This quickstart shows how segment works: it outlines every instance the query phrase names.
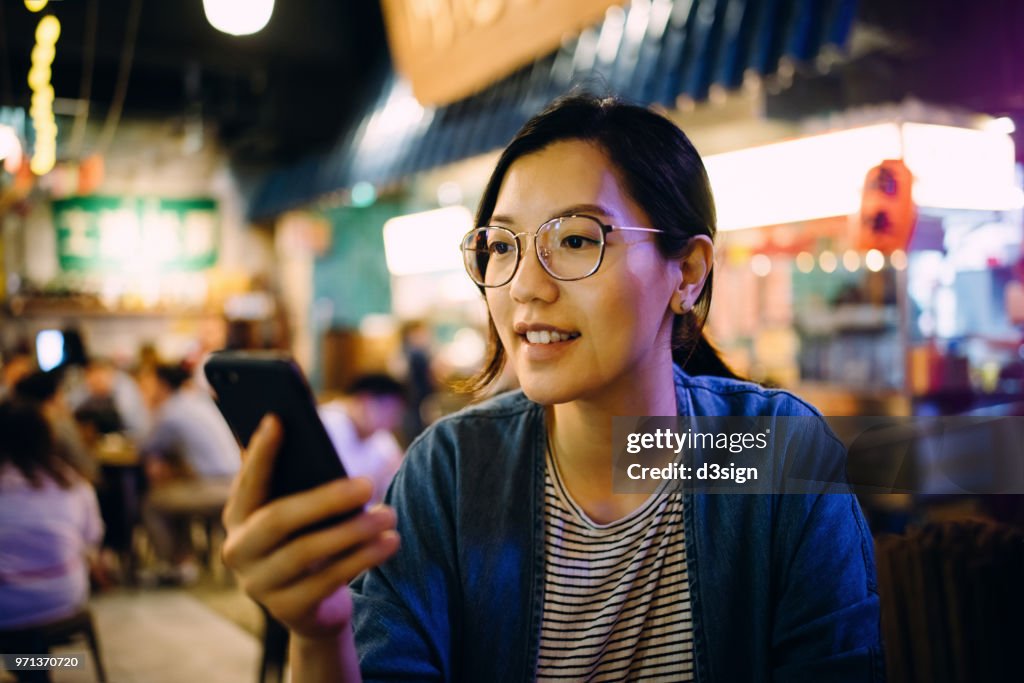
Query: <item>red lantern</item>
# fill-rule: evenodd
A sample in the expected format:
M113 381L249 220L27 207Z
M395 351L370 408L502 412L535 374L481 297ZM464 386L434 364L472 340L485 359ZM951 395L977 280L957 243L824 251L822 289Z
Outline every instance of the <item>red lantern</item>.
M863 189L857 244L861 251L876 249L887 253L899 249L905 250L910 240L916 220L916 208L913 202L912 191L913 175L902 160L885 160L868 172Z

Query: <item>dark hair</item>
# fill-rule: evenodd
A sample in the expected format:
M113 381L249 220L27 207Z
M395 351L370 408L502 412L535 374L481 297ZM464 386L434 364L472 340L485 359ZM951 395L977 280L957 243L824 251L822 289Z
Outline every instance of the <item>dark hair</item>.
M159 381L165 384L173 391L179 390L190 378L190 372L181 364L169 364L161 363L156 366L155 371L156 376Z
M360 375L348 387L346 393L350 395L368 395L376 398L393 397L405 399L406 390L403 384L386 374L379 373Z
M588 94L573 94L558 99L524 125L502 153L486 186L476 214L476 226L490 222L502 183L511 165L521 157L540 151L557 142L575 140L593 143L608 155L626 192L645 212L655 226L664 231L657 234L657 243L664 256L675 258L683 254L689 238L702 234L714 239L716 231L716 213L708 177L701 158L686 135L670 120L645 108L628 104L615 98L602 98ZM691 311L675 317L673 324L673 360L691 374L737 378L703 334L712 296L712 275L709 271L705 285ZM489 358L483 369L459 388L469 391L479 391L500 375L505 362L505 353L489 315Z
M81 331L74 327L69 327L62 330L64 359L60 367L76 366L81 367L86 366L89 361L84 340Z
M45 402L53 398L57 393L60 387L62 377L58 369L49 371L35 371L26 376L16 383L14 387L14 393L19 399L39 403Z
M33 487L39 488L43 483L43 477L48 476L63 488L68 488L72 482L70 469L58 459L56 442L50 426L37 405L27 401L14 399L0 402L0 465L10 463L20 470Z

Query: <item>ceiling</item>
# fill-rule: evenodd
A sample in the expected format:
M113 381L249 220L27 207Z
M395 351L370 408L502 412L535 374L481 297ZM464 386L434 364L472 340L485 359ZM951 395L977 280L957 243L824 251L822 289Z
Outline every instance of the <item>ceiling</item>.
M74 113L90 72L92 80L88 98L90 123L102 123L114 100L120 70L127 46L133 57L122 110L125 118L161 117L184 122L201 119L216 126L217 134L237 163L259 165L286 163L332 143L347 124L365 108L364 100L380 75L389 66L381 11L378 0L278 0L269 25L254 36L235 37L219 32L207 23L200 0L51 0L42 14L28 12L22 0L0 0L0 105L28 107L31 97L26 81L36 25L43 13L55 14L62 26L52 70L56 115ZM91 41L94 50L93 69L84 69ZM133 11L138 15L135 41L130 40Z
M379 0L278 0L269 26L253 36L235 37L220 33L206 22L201 0L51 0L45 11L56 15L63 23L53 68L57 115L73 113L82 94L85 74L91 74L89 121L101 125L114 97L134 7L140 8L123 114L127 118L158 117L182 122L203 120L212 125L236 163L256 166L281 165L331 148L355 118L367 110L389 66ZM899 101L908 97L1012 116L1018 119L1018 146L1024 150L1024 3L1019 0L976 0L965 5L961 0L857 0L859 25L872 30L858 32L876 43L843 67L823 76L798 77L793 87L768 103L770 116L800 118L819 111L835 111L872 102ZM0 0L0 105L28 107L30 95L26 81L38 15L27 11L22 0ZM85 70L91 23L95 23L93 68Z

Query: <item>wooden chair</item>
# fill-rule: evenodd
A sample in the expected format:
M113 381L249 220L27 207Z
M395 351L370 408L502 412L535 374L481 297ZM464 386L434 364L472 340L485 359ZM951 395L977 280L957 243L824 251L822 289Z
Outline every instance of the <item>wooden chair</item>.
M9 653L45 655L49 653L52 647L70 643L81 637L85 639L91 652L97 680L101 683L106 683L106 676L92 614L88 607L83 607L79 612L58 621L26 628L0 631L0 650ZM50 681L48 672L39 670L31 680Z
M932 523L899 536L881 536L876 544L882 628L889 680L913 683L963 683L1020 680L1020 650L1024 632L1024 531L1010 526L983 520L958 520Z

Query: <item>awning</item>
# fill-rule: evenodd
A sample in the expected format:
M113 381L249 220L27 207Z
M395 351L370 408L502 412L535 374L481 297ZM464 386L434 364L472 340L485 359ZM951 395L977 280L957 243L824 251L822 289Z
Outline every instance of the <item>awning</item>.
M674 107L682 96L697 102L707 100L713 86L729 90L740 88L746 75L770 76L776 73L783 59L806 63L819 58L826 49L843 48L850 33L858 0L633 0L624 7L611 7L603 22L566 41L559 50L470 97L441 108L424 109L413 99L407 84L391 74L359 125L346 133L332 151L273 173L255 197L249 213L252 219L267 218L349 188L361 181L385 186L410 175L503 147L526 120L552 99L581 83L599 92L610 91L633 102Z

